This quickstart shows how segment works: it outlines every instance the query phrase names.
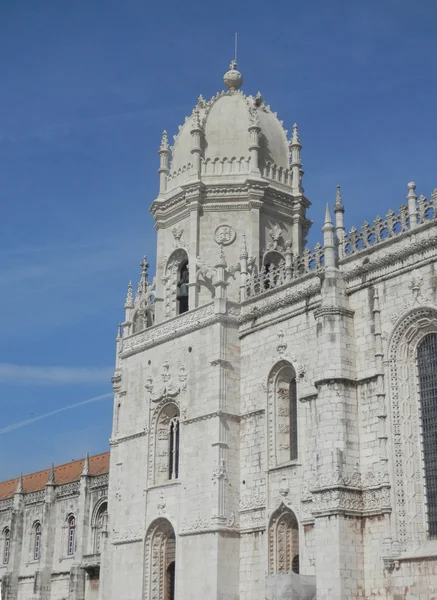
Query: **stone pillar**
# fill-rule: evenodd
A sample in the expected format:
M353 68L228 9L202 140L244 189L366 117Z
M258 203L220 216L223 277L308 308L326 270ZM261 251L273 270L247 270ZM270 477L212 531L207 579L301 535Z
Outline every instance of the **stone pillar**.
M167 133L168 132L164 131L162 137L160 148L158 152L160 159L160 167L158 171L160 179L159 195L165 194L167 187L167 183L169 171L168 165L169 153L169 149Z
M407 197L408 209L408 213L410 225L410 229L416 228L417 224L417 197L415 193L416 184L413 182L408 183L408 193Z
M344 250L343 245L345 235L344 216L344 206L342 202L341 191L340 187L338 184L336 194L336 200L334 208L335 218L335 227L336 235L338 243L338 248L339 258L342 258L344 254Z
M357 466L359 461L359 438L353 312L349 307L346 286L341 273L335 265L334 227L327 207L323 230L325 246L325 275L321 291L321 306L315 313L317 324L317 362L320 379L314 383L318 390L317 400L319 453L313 468L314 478L312 484L313 515L315 519L314 534L314 543L317 579L317 600L347 600L358 595L360 587L364 586L361 517L357 515L356 507L361 502L361 484Z
M250 144L249 148L250 154L250 173L260 174L259 165L259 134L261 130L259 126L259 121L257 117L256 111L254 111L251 125L248 129L250 137Z
M194 116L194 121L193 126L190 132L192 137L192 145L191 152L193 159L193 170L196 175L197 173L197 178L200 179L201 173L201 137L202 129L200 123L200 115L198 110L196 110Z

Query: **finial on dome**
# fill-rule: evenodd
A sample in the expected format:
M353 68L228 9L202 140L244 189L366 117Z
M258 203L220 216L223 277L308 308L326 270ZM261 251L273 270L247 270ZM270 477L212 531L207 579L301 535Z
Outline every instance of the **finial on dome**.
M223 78L225 84L231 93L239 89L243 82L243 78L242 74L238 71L236 67L238 66L235 59L230 62L230 71L226 72Z
M340 185L337 185L336 192L336 199L334 208L334 212L343 211L344 213L344 206L342 200L341 192L341 188Z

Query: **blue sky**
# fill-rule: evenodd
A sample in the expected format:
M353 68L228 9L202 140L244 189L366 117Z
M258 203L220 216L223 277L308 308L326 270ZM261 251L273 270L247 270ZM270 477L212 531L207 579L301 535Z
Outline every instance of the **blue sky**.
M151 3L144 0L3 0L0 4L0 193L2 212L0 227L0 307L3 318L0 339L0 480L36 470L108 449L112 411L110 378L114 361L116 324L122 320L127 281L139 277L141 256L146 252L152 265L155 259L155 233L148 209L157 192L158 145L164 127L173 135L201 94L207 99L222 89L222 77L233 55L233 30L239 30L239 65L247 94L260 91L288 128L297 120L303 145L306 194L313 203L309 215L314 222L310 245L319 240L325 203L334 201L336 184L341 183L348 229L400 205L411 179L426 197L436 185L437 0L308 0L304 2L181 2Z

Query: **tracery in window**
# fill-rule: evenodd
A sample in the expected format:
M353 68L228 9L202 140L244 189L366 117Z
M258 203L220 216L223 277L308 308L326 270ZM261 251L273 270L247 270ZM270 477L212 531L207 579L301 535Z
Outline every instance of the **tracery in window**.
M3 538L4 542L3 551L3 564L8 564L9 560L10 550L10 530L7 526L3 531Z
M34 526L34 537L33 556L34 560L39 560L41 553L41 545L42 529L41 525L38 521Z
M67 540L67 555L73 555L75 550L76 538L76 521L74 515L70 515L68 519Z
M93 551L96 555L101 552L101 542L102 534L106 532L107 528L107 523L108 515L107 508L108 510L107 502L103 501L95 510L93 521Z
M296 375L294 368L287 361L281 361L273 370L269 378L269 433L270 465L274 466L298 459L298 422L297 413L298 409Z
M299 531L297 519L293 512L283 504L273 513L269 527L269 572L271 575L280 574L284 574L292 572L299 573Z
M437 539L437 333L430 333L420 340L417 350L417 361L419 380L422 435L422 445L425 481L428 534L430 538Z
M145 597L151 600L174 600L175 596L176 550L176 539L174 529L168 520L162 518L152 523L146 536L146 542L145 555L146 559L145 572Z
M180 416L179 409L175 403L171 402L164 405L158 416L155 435L155 483L162 483L168 480L176 480L179 476L179 458L180 436Z

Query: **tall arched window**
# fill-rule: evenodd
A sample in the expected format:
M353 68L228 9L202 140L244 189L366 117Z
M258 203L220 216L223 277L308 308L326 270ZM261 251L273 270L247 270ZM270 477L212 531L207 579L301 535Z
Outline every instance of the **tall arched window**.
M3 534L4 541L3 554L3 564L8 564L9 560L10 548L10 530L8 527L4 529Z
M298 409L296 375L294 368L287 361L281 361L273 370L269 378L269 393L268 397L269 405L269 460L270 466L276 466L298 458L298 422L297 413Z
M420 393L420 401L424 467L428 532L430 538L437 538L437 333L429 333L419 342L417 350L417 359Z
M107 502L105 501L98 507L95 513L93 525L93 550L95 554L101 553L101 539L102 533L106 532L107 524L107 519L108 515L107 510Z
M179 465L179 418L180 417L176 416L171 419L169 429L169 480L178 479Z
M67 555L73 555L75 550L76 536L76 521L74 515L70 515L68 519L68 526L67 549Z
M179 476L179 458L180 436L180 415L179 410L176 404L169 402L162 409L157 418L155 438L155 483L163 483L168 480L176 480Z
M188 311L189 309L188 298L189 294L188 290L189 276L189 264L187 251L182 248L177 248L171 254L166 262L162 280L164 287L164 310L166 318L170 318Z
M42 529L41 525L38 521L34 526L34 539L33 556L34 560L38 560L40 559L41 551L41 545Z
M282 504L273 514L269 526L269 571L271 575L280 574L284 574L292 572L299 573L299 534L298 523L296 517L292 511Z

